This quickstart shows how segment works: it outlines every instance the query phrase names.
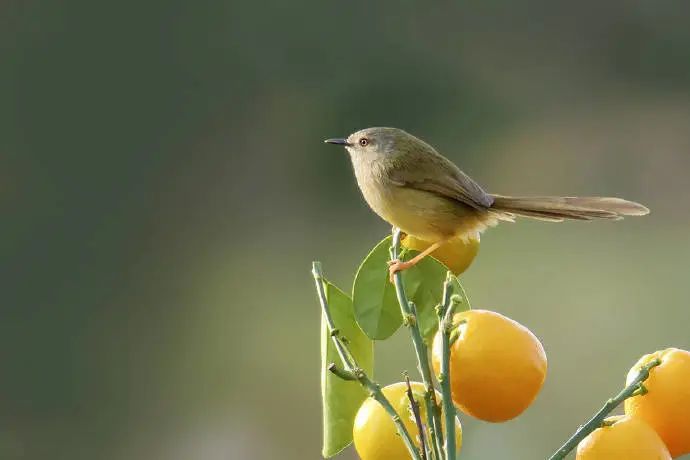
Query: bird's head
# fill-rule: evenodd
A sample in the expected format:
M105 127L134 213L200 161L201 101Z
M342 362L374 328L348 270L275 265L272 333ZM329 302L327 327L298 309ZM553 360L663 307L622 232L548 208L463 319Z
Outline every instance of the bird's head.
M401 129L388 127L372 127L357 131L346 138L336 138L324 140L326 143L344 146L350 154L353 160L383 160L394 159L402 155L428 147L426 143Z

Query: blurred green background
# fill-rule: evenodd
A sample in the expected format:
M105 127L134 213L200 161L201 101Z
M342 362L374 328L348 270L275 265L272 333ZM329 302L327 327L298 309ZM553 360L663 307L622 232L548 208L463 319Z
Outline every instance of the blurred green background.
M670 346L690 348L690 180L690 3L682 1L475 2L183 1L8 1L0 2L0 204L2 208L0 336L0 459L199 459L317 459L320 453L319 312L309 271L312 259L322 259L327 275L348 291L358 262L390 229L360 199L346 153L321 141L372 125L399 126L429 141L492 192L508 194L614 194L646 203L653 211L649 217L616 222L552 224L525 221L491 230L483 237L480 257L463 278L474 306L495 309L525 324L541 338L549 356L549 376L539 399L521 418L499 426L464 418L464 459L544 459L622 383L626 372L641 354ZM402 335L377 347L377 378L385 384L398 380L402 369L416 370L407 337Z

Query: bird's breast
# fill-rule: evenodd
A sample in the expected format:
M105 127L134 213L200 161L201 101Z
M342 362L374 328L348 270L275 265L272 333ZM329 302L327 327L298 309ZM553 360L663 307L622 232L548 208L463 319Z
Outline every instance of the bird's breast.
M426 241L436 241L457 235L467 227L475 218L471 209L456 202L432 193L391 183L381 166L371 165L367 167L355 167L357 182L365 200L375 213L392 225L401 229L405 232Z
M389 222L394 210L395 198L392 191L389 186L385 183L386 179L381 167L374 163L366 165L359 163L355 163L355 174L357 182L365 200L372 209L380 216Z

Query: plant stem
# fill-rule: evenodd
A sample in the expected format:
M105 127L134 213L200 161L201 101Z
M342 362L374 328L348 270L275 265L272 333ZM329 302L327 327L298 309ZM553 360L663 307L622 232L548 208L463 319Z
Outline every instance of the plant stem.
M426 437L423 423L421 419L419 404L415 399L412 390L409 376L405 371L404 376L407 388L407 394L414 417L418 430L421 447L422 460L428 460L427 455L427 448Z
M451 393L450 366L450 336L452 329L452 321L454 308L456 303L451 300L451 287L452 273L449 272L443 288L443 301L439 314L439 330L441 334L442 359L439 380L442 396L443 411L445 422L445 450L446 460L455 460L456 456L455 430L456 412Z
M321 266L320 262L313 262L312 271L322 311L333 342L343 364L345 375L352 376L369 392L370 396L380 404L392 419L398 431L413 460L422 460L421 456L400 416L383 393L379 385L369 378L365 371L358 366L356 361L334 324L329 308ZM329 366L329 370L337 375L341 373L335 366Z
M426 390L425 401L427 409L427 416L431 440L436 458L442 459L442 440L443 434L440 421L440 411L436 398L428 356L428 352L419 327L417 315L415 310L407 298L405 291L401 272L395 272L394 279L396 293L405 325L410 328L413 343L417 357L419 370ZM392 260L399 260L401 230L394 227L390 255Z
M609 414L622 402L644 388L643 383L649 376L650 370L661 363L660 359L655 359L644 366L640 368L639 372L636 378L617 395L607 401L604 405L586 424L582 426L569 438L567 442L552 455L548 460L563 460L572 450L576 448L579 442L596 429L601 427L607 415Z

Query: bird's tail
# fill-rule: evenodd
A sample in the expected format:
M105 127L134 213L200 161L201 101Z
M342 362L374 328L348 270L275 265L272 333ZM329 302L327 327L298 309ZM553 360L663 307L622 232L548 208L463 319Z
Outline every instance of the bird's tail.
M582 220L603 219L619 220L626 216L641 216L649 213L649 209L638 203L614 197L514 197L493 195L494 201L490 209L497 211L501 218L508 220L516 216L520 216L549 221L558 222L568 219Z

